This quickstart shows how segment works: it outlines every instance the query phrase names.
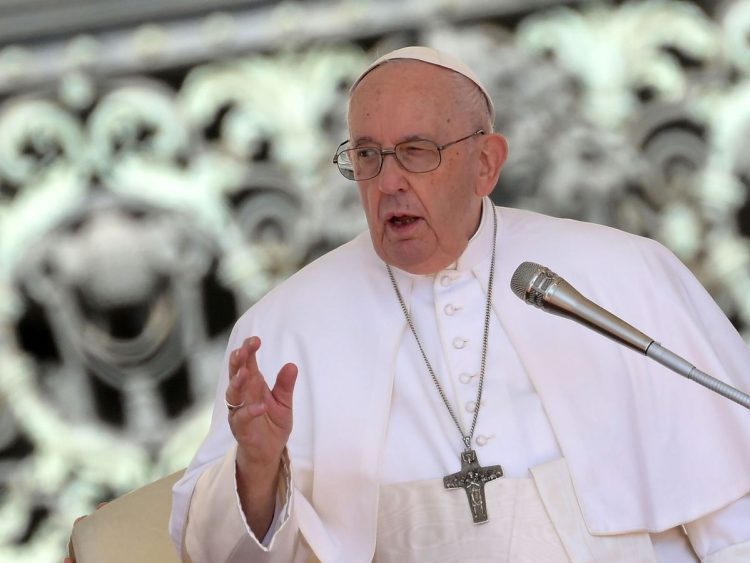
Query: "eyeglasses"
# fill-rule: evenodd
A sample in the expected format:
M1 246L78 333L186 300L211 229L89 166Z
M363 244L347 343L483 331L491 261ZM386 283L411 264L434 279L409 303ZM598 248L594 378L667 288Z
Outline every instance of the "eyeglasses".
M344 177L350 180L362 181L372 179L381 172L384 156L393 155L398 163L404 170L415 173L425 173L437 169L441 163L441 156L443 149L476 136L485 134L484 130L480 129L462 138L440 145L432 141L419 139L401 142L397 144L391 149L384 149L374 146L363 146L352 148L344 148L349 141L345 141L339 145L333 160Z

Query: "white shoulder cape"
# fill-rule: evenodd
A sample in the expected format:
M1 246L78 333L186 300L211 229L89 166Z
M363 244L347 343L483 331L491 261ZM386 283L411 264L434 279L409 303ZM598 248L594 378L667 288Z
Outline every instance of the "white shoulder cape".
M509 291L509 280L521 261L539 262L560 274L582 293L706 372L746 391L750 389L750 351L718 307L687 269L658 243L606 227L550 217L519 210L497 208L499 222L494 310L541 398L570 471L588 528L597 535L640 531L658 532L713 512L750 492L750 412L573 322L547 314L526 305ZM373 250L368 233L362 235L304 268L253 306L236 324L227 349L234 349L250 334L262 337L259 365L270 380L285 362L295 362L300 368L294 404L294 430L288 446L294 469L312 470L312 499L295 490L293 502L300 529L321 561L368 561L374 552L379 462L387 424L395 358L405 322L383 264ZM227 378L225 367L217 389L215 412L209 435L177 488L175 498L187 502L201 470L222 457L234 442L228 427L223 399ZM173 536L180 537L187 507L172 516Z

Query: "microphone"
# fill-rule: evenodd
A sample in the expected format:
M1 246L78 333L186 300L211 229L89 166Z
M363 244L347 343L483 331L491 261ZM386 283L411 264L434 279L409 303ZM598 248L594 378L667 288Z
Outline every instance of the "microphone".
M585 297L560 276L543 266L532 262L522 262L515 271L511 279L510 286L514 294L527 303L548 312L577 322L631 349L641 353L679 374L700 384L729 399L750 409L750 396L735 388L701 371L681 357L662 346L653 339Z

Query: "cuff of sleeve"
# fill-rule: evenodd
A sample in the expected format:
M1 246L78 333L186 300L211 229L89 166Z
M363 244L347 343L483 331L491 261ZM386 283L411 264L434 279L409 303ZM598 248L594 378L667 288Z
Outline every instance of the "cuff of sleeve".
M285 499L274 524L275 528L268 538L267 545L262 544L250 530L239 502L236 480L236 444L217 463L205 470L196 483L190 503L185 535L183 552L188 554L196 563L241 560L236 554L250 554L243 560L264 561L275 542L282 551L293 545L295 532L288 523L291 513L291 474L288 455L285 451L282 457L282 477L279 481L278 499ZM289 538L289 542L278 540L279 535ZM235 509L226 510L234 504Z
M291 511L291 502L292 480L290 468L290 463L286 447L282 454L279 483L276 495L276 500L274 517L269 529L263 539L260 542L248 525L245 515L242 509L238 489L236 469L236 445L231 452L234 459L234 488L236 505L247 533L257 544L259 548L264 551L268 551L272 549L275 538L287 522Z

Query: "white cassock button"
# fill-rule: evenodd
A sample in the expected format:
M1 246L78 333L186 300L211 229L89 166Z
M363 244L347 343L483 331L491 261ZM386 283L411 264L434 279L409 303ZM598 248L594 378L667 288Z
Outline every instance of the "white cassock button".
M477 374L471 374L464 372L459 375L459 381L464 384L469 384L472 380L476 375Z
M485 446L489 441L492 437L493 436L491 436L480 435L476 437L475 441L478 446L481 447Z
M447 304L444 308L444 313L449 316L453 316L455 313L459 311L461 307L460 306L456 306L452 304Z
M459 349L463 349L466 345L468 342L468 340L460 337L455 337L452 343L454 348Z
M475 411L476 407L476 402L474 401L468 401L465 405L465 407L466 411L472 413ZM480 403L482 405L486 404L484 400L483 399Z
M441 276L440 281L441 285L445 287L449 286L453 283L454 279L451 275L447 274L445 274Z

